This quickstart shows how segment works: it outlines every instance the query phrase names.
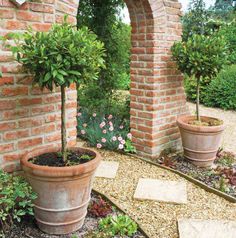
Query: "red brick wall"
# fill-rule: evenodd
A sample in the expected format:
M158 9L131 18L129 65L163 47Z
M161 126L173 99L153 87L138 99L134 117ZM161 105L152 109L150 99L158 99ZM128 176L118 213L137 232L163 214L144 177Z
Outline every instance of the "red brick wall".
M175 64L172 62L170 48L175 40L180 40L181 34L180 13L180 5L177 0L126 0L131 19L132 29L131 94L131 126L134 142L140 155L155 157L165 148L172 147L178 147L180 143L179 132L176 123L177 116L187 112L182 76L176 69ZM43 96L39 89L31 87L29 78L18 71L19 67L11 58L11 54L7 52L0 45L0 66L4 74L4 78L0 80L0 162L2 166L10 170L19 168L19 160L24 152L36 147L56 145L60 143L60 114L58 110L60 106L60 95L58 91L51 93L45 91ZM0 34L3 35L11 31L23 31L29 26L38 31L47 31L53 22L61 22L65 13L69 14L69 20L75 24L78 0L33 0L18 8L8 0L0 0ZM67 106L68 124L68 143L73 145L76 141L76 90L72 88L67 92L68 98Z
M6 51L1 44L0 47L0 68L3 73L3 78L0 78L0 166L9 171L20 169L19 164L19 160L25 152L34 148L41 147L48 147L60 144L60 91L57 89L52 93L46 90L43 93L39 88L31 86L31 79L20 71L20 67L12 58L11 53ZM20 7L16 7L10 0L0 0L0 35L4 35L12 31L22 31L30 27L37 31L48 31L52 23L61 22L65 13L69 14L69 18L70 22L76 23L76 17L78 0L38 0L28 1ZM75 145L76 141L76 112L77 102L76 103L77 94L74 84L67 92L67 139L69 145Z
M187 113L184 89L183 88L183 79L180 73L176 69L175 65L171 58L171 53L170 49L174 41L181 39L182 28L180 23L181 7L177 0L126 0L130 14L132 29L132 51L131 74L131 124L133 139L139 154L150 157L157 157L163 149L171 147L177 149L180 145L180 137L178 129L176 125L176 119L178 115Z

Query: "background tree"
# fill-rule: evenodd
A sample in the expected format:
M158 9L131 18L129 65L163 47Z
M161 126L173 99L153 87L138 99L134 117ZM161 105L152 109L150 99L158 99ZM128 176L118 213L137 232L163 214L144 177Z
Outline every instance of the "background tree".
M86 26L90 29L97 35L99 40L103 42L106 51L105 64L105 69L101 70L98 80L91 82L91 84L79 89L80 101L79 103L81 106L99 108L101 104L105 107L109 107L110 102L112 99L113 90L120 89L127 89L129 82L130 51L131 43L130 39L131 33L131 27L128 25L122 22L120 14L125 5L123 0L82 0L80 4L78 12L78 28Z

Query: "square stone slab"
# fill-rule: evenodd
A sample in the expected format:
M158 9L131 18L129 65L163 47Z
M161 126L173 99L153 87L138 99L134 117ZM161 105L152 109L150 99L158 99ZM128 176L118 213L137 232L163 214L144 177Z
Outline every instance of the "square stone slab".
M165 202L178 204L187 203L187 193L186 184L185 182L177 181L168 181L152 179L148 179L140 178L134 196L135 199L150 200L160 201Z
M116 176L117 171L119 166L119 163L118 162L110 161L102 161L96 171L95 175L96 177L109 178L115 178Z
M208 220L188 219L180 219L178 220L178 224L179 234L180 238L235 238L236 236L236 222L231 221L219 220Z

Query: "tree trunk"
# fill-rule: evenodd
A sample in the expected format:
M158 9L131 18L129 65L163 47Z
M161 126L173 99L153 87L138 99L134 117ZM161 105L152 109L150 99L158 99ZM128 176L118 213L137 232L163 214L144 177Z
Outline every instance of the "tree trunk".
M63 161L65 162L67 161L66 144L67 143L66 140L66 121L65 104L66 99L65 90L65 86L61 86L61 139L62 149L61 153L62 151Z
M200 122L201 121L200 116L199 103L200 105L200 78L197 78L197 99L196 106L197 120Z

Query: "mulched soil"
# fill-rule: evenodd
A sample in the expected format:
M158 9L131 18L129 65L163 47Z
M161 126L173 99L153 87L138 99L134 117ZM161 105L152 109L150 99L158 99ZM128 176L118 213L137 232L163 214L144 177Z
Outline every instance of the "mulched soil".
M78 238L82 238L91 237L91 232L97 230L98 228L98 222L101 218L96 217L95 218L89 208L83 227L78 231L72 234L64 235L49 235L44 233L38 229L36 222L33 217L25 217L25 219L20 223L16 223L12 229L6 234L4 238L74 238L74 237ZM101 197L93 192L92 192L91 196L92 196L90 203L91 205L94 201L98 201L102 198ZM145 238L145 236L139 231L131 238ZM121 214L120 210L119 212L113 205L113 207L111 215L116 215ZM121 238L117 236L113 238ZM107 204L110 201L106 201ZM122 237L122 238L126 238L127 237ZM0 237L2 237L1 234Z
M90 154L89 152L85 153L83 151L83 153L78 151L74 152L70 151L67 155L67 162L65 162L64 163L63 158L61 153L48 153L40 155L29 160L31 162L34 164L43 166L58 167L63 167L77 165L85 163L89 161L90 160L94 159L94 155L92 153Z
M167 167L169 167L179 171L200 181L204 183L208 186L219 190L223 192L236 198L236 156L232 153L222 151L218 153L217 158L214 164L211 168L202 168L195 166L189 162L184 158L182 154L169 153L164 155L160 158L155 161L156 162Z

